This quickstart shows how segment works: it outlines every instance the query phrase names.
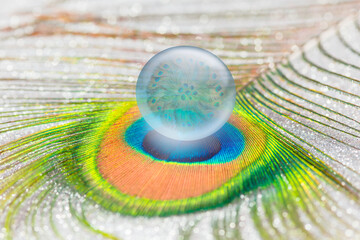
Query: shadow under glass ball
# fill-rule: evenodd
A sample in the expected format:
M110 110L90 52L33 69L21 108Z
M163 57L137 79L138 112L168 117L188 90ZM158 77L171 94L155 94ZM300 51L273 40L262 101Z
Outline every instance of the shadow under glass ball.
M189 141L180 141L168 138L160 134L153 130L148 133L145 137L142 143L142 146L145 151L154 157L158 159L163 160L170 162L177 162L188 163L205 161L211 158L220 152L221 148L221 143L217 137L213 136L209 136L205 138L199 140Z
M201 139L211 135L222 127L231 115L235 102L235 84L232 75L224 63L215 55L203 49L189 46L180 46L167 49L157 54L145 65L140 74L137 82L136 95L138 106L142 115L147 123L155 130L159 133L169 138L184 141L189 141Z

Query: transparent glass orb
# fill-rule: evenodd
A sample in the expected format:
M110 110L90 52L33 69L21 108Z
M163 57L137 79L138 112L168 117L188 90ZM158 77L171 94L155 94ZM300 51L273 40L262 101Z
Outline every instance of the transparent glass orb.
M155 130L166 137L178 140L189 141L201 139L211 135L221 128L228 120L234 108L236 95L235 84L232 75L224 63L215 55L203 49L189 46L180 46L167 49L157 54L149 60L142 70L138 78L136 89L136 96L138 106L142 115L148 124Z

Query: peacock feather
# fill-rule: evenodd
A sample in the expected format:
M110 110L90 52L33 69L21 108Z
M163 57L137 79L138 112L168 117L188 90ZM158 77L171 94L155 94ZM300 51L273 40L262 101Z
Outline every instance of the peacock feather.
M225 0L202 3L190 1L174 3L151 1L114 3L110 1L58 1L41 3L38 12L23 10L1 24L0 39L0 178L0 239L356 239L360 238L360 166L358 162L360 155L360 16L353 10L359 7L359 1L315 3L311 1L237 2ZM222 146L209 157L194 160L193 156L184 156L174 148L164 159L145 150L142 143L152 129L141 116L135 98L136 79L143 65L152 55L165 48L184 43L209 49L222 58L233 74L237 88L236 103L229 121L213 136ZM148 90L159 96L153 109L178 103L164 94L163 88L150 85ZM158 66L162 76L153 76L152 85L171 75L172 64L186 64L175 60L167 66ZM220 88L214 83L211 88L197 90L220 93L217 98L204 100L204 108L196 111L207 111L206 104L212 105L221 101ZM189 85L171 89L194 92L198 87ZM218 77L202 68L199 74L209 79ZM207 151L214 150L218 143L212 139Z

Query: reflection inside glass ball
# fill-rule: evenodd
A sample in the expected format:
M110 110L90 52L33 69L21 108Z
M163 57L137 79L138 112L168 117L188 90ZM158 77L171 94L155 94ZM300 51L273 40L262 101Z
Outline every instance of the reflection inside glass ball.
M235 102L236 93L234 80L230 72L224 63L215 55L201 48L186 46L180 46L167 49L157 54L145 65L140 74L137 82L136 95L138 106L142 115L147 123L155 130L166 137L178 140L187 141L195 140L204 138L212 134L218 130L226 123L232 112Z

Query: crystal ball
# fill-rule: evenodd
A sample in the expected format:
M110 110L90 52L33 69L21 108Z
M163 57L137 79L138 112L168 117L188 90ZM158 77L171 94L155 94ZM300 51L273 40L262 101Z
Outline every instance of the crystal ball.
M136 88L136 97L138 106L141 113L146 122L155 130L162 135L169 138L182 141L192 141L204 138L210 136L218 130L227 122L234 108L236 96L236 92L234 80L226 65L215 55L206 50L200 48L189 46L179 46L166 49L152 57L146 64L139 75Z

